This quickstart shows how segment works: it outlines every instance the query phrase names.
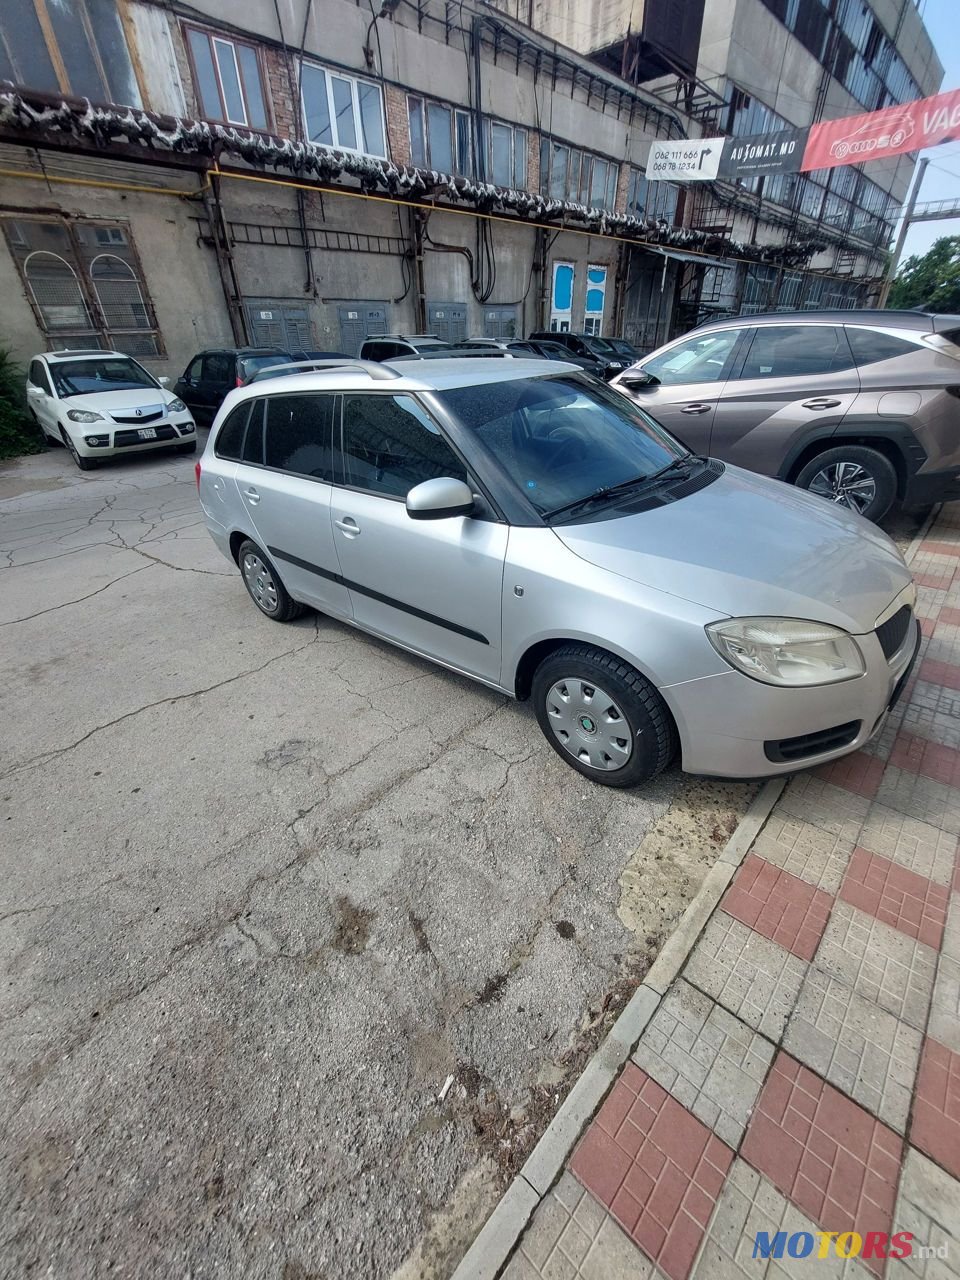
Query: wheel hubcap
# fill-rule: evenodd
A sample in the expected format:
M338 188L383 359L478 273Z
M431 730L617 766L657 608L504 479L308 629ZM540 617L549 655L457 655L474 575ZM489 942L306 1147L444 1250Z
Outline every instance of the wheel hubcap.
M633 749L633 737L625 716L613 698L597 685L581 679L571 678L557 681L549 690L546 700L546 710L551 730L566 752L583 764L602 771L618 770L628 763Z
M279 602L276 585L269 570L260 557L253 553L247 553L243 559L242 569L246 585L254 600L265 613L275 613Z
M833 502L860 513L869 507L876 497L876 480L866 469L857 463L840 461L828 465L815 474L809 485L810 491Z

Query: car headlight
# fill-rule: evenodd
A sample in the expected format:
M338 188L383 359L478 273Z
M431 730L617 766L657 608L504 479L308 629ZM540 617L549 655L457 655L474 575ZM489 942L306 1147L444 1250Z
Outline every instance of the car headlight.
M69 409L66 416L72 421L80 423L90 423L104 420L104 416L96 412L74 409Z
M168 403L167 408L169 412L178 413L186 411L186 404L179 398L174 398Z
M864 674L865 665L859 646L847 632L829 625L805 620L768 617L750 617L708 624L705 629L710 641L723 658L742 673L762 682L780 686L797 687L823 685L852 679Z

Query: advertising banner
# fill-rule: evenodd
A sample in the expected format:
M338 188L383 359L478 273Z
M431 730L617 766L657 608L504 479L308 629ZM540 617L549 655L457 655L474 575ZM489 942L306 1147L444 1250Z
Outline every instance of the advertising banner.
M799 170L804 154L808 132L808 128L797 128L727 139L721 156L718 177L733 181L740 178L758 175L795 172Z
M921 149L960 138L960 88L902 105L893 106L874 112L811 125L800 169L807 171L880 159Z
M716 179L724 142L722 138L654 142L651 146L645 176L648 181L691 181Z

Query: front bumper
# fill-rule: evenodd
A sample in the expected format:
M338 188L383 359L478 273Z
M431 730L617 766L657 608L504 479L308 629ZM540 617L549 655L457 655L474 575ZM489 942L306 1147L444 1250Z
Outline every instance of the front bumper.
M97 458L109 457L186 445L197 440L197 430L192 418L182 416L177 420L170 420L150 425L150 429L156 432L155 436L143 439L138 428L111 422L84 424L70 424L70 433L78 452L84 457ZM94 444L88 443L88 437L107 442Z
M833 760L861 748L880 731L893 704L901 694L919 650L920 628L915 615L903 644L888 662L874 633L855 637L864 654L866 671L862 677L837 684L793 690L764 684L732 670L660 689L676 720L681 740L682 766L689 773L732 778L755 778L788 774ZM833 727L853 724L859 726L844 737L843 745L785 760L771 760L769 745L810 735L811 741Z

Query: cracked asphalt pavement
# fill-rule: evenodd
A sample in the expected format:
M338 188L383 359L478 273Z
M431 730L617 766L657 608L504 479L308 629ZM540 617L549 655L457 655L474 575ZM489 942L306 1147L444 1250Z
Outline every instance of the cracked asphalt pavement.
M4 973L0 1011L0 1274L254 1276L292 1280L446 1276L558 1103L584 1057L693 893L731 827L672 771L642 791L624 794L587 784L545 744L530 710L318 615L281 627L261 617L202 527L190 458L139 457L81 476L63 450L0 465L0 832L0 959ZM655 838L672 798L717 824L702 840L674 825ZM731 787L719 807L741 809L751 790ZM631 907L620 911L628 862Z

